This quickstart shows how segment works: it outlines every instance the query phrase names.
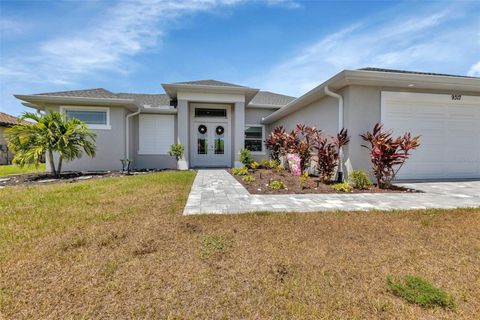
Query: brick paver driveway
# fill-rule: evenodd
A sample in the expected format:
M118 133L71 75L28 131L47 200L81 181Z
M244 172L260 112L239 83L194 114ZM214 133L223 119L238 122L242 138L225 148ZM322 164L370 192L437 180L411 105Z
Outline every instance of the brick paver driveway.
M237 181L229 173L222 169L214 169L210 170L199 170L194 182L183 214L224 213L236 213L265 211L278 212L305 212L335 210L383 210L406 209L446 208L471 207L480 207L480 181L404 183L400 185L423 191L425 193L397 193L331 194L252 195Z

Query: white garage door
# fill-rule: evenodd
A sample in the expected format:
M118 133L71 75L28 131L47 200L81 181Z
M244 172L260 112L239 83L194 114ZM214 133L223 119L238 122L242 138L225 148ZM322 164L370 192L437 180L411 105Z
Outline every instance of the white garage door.
M381 121L386 129L393 129L395 134L399 135L409 131L414 135L421 135L421 144L418 150L412 152L412 156L398 174L397 179L438 179L461 178L480 178L480 97L443 94L432 94L397 92L382 92L381 105Z

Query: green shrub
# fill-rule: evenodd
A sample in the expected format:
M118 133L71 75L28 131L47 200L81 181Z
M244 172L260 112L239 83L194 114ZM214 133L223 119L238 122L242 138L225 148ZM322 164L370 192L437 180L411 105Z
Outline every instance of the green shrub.
M244 181L248 183L254 182L255 181L255 177L254 177L250 175L246 175L241 179Z
M278 190L287 188L286 187L285 184L281 181L277 180L273 180L275 181L270 182L269 187L270 188L274 190Z
M232 173L233 175L237 175L244 176L249 174L248 169L247 167L238 167L236 168L232 168Z
M304 172L299 178L301 189L304 189L305 187L305 185L309 179L309 176L307 171L304 171Z
M342 182L344 183L337 183L333 185L332 186L333 189L337 191L347 192L351 192L353 190L352 186L348 183L346 182Z
M274 169L279 173L285 170L284 166L283 166L280 164Z
M362 170L354 170L349 176L349 181L352 185L355 188L364 190L373 185L372 181L370 179L366 173Z
M248 166L254 161L253 158L251 151L247 149L241 149L240 152L240 162L246 166Z
M268 168L269 161L264 159L260 161L260 167L266 169Z
M455 307L455 302L452 296L443 290L434 286L427 281L419 277L408 275L401 279L395 279L391 277L387 277L387 288L395 295L404 299L410 303L419 305L425 308L440 307L454 309Z
M258 162L254 161L252 162L251 162L249 166L250 166L250 168L254 170L258 169L260 165L259 164Z
M181 144L171 144L170 147L169 153L171 156L175 156L175 157L177 161L181 159L183 157L184 153L184 146Z
M274 169L278 167L279 163L278 161L274 160L270 160L269 162L268 160L267 168L270 169Z

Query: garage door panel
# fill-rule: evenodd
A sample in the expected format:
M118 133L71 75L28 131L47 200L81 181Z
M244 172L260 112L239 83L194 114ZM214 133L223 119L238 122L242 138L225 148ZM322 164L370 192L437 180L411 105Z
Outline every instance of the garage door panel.
M419 149L413 151L412 156L398 174L399 179L434 179L457 178L480 178L480 97L465 96L463 100L451 100L451 95L433 94L382 92L381 119L385 129L393 129L394 135L400 135L408 131L414 135L421 135Z

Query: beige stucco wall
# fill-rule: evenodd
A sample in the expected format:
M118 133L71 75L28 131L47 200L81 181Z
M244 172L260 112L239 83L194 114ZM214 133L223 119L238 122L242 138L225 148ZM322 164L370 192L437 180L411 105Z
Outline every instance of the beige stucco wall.
M111 129L106 130L92 129L96 134L96 139L95 143L97 148L95 157L91 158L85 155L78 159L68 162L64 161L62 169L64 171L98 171L121 170L122 166L120 160L124 158L125 140L125 118L128 111L122 107L110 107L110 123ZM59 106L50 106L49 109L59 111ZM47 171L50 170L47 156Z
M337 132L338 122L338 100L332 97L327 96L304 107L269 125L270 132L274 128L281 125L288 131L293 130L298 122L310 126L314 126L322 130L325 135L332 135Z

